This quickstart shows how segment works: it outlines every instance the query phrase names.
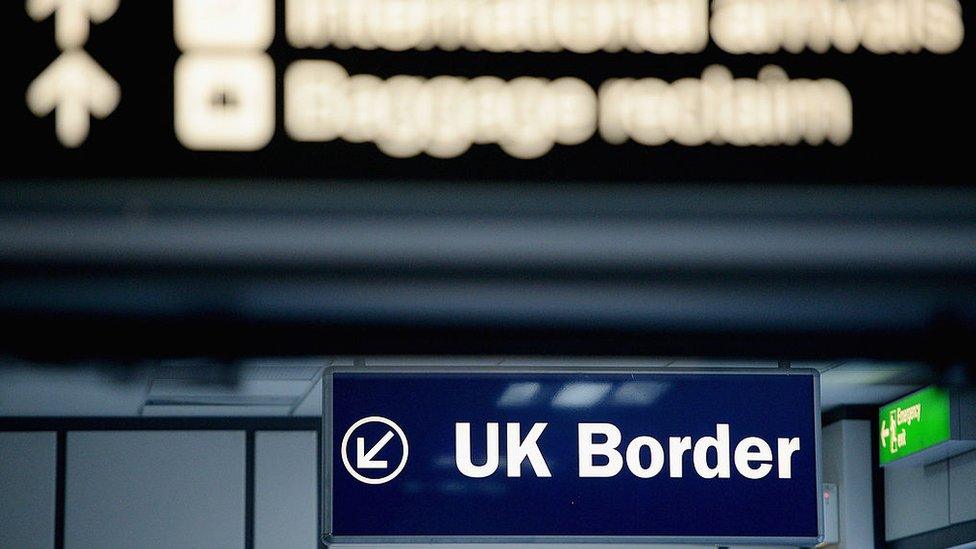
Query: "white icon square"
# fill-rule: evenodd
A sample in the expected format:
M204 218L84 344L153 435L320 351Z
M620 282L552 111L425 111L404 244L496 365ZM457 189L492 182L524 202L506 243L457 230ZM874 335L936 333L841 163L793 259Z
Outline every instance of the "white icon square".
M275 31L275 0L175 0L174 9L174 32L177 45L184 51L196 49L242 49L263 51L269 47L273 39Z
M251 151L260 149L269 143L275 132L275 69L270 57L264 54L186 54L178 61L175 72L175 128L178 139L186 147L193 150L232 151Z

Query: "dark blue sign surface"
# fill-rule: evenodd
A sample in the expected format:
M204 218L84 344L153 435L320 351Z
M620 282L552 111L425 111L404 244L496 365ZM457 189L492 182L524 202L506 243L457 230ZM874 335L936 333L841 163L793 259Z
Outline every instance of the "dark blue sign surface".
M481 541L563 539L577 541L653 539L687 541L775 541L814 545L820 533L819 442L819 387L816 373L628 372L514 373L510 371L426 372L404 371L333 371L326 380L325 408L324 523L326 541Z

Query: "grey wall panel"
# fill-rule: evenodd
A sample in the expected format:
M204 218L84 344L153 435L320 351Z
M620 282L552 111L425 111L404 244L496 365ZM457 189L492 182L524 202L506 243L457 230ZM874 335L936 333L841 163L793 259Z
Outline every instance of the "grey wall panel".
M55 433L43 432L0 432L0 548L35 549L53 549L55 537L56 458L57 437Z
M317 513L318 506L317 437L315 432L296 431L292 432L256 432L255 437L255 460L254 479L255 483L254 538L256 549L301 548L316 549L318 536Z
M823 470L824 482L836 484L838 488L839 520L839 549L855 549L874 546L874 518L873 511L871 422L859 420L845 420L824 427L822 440L823 450Z
M243 432L199 431L109 432L70 432L67 438L65 525L65 545L67 549L158 549L185 548L240 549L244 546L245 456L245 436Z
M885 505L886 539L889 541L948 526L949 522L949 485L948 462L944 461L926 466L887 467L885 471Z
M949 459L949 493L950 501L949 506L951 523L958 523L976 520L976 451Z

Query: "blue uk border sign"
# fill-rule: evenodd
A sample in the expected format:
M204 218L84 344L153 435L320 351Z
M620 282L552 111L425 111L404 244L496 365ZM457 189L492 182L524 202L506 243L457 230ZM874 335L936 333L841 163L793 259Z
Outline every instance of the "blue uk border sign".
M333 368L323 382L323 541L331 543L544 542L634 542L767 543L815 545L822 535L819 380L816 370L674 371L583 369L521 371L474 369L403 368Z

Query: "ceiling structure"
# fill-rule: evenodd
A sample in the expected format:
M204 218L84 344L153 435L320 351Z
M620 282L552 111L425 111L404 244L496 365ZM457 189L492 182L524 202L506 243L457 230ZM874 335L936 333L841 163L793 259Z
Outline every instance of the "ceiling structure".
M601 359L473 358L419 358L367 357L362 359L314 357L310 358L249 360L228 366L206 361L171 361L124 368L93 364L78 364L57 367L19 362L0 363L0 417L255 417L312 417L321 415L321 374L330 365L388 366L393 365L537 367L543 368L560 366L686 368L777 368L776 363L657 359L605 360ZM912 364L849 361L828 363L793 363L793 367L814 368L821 372L822 406L825 412L844 406L884 404L925 385L922 367Z

